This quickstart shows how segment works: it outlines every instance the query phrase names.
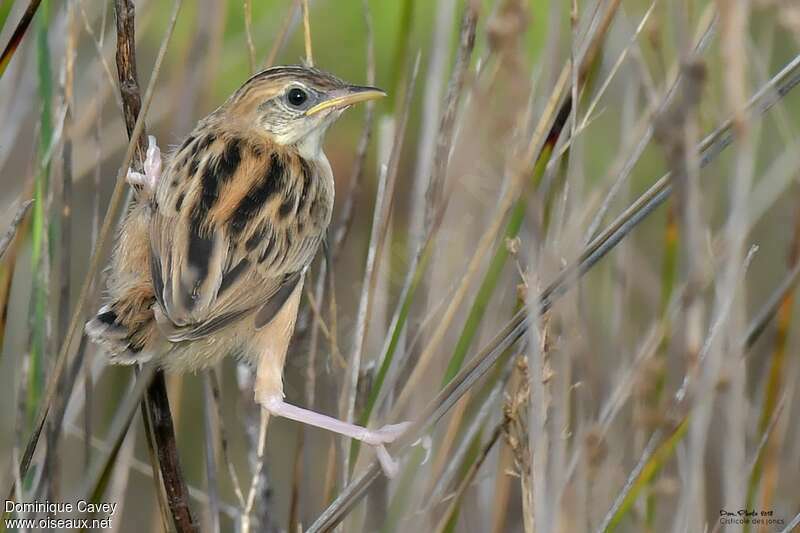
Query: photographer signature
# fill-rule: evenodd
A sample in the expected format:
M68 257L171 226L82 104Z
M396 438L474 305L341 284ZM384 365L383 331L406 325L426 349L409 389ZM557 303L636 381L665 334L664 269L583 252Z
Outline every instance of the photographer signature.
M720 512L720 517L746 517L769 516L773 516L773 510L757 512L756 510L740 509L734 512L721 509Z

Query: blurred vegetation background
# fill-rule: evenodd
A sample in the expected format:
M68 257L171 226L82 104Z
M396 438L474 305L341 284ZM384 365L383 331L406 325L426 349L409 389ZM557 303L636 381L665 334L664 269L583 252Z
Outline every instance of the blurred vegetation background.
M663 531L740 530L746 526L719 524L720 510L769 510L780 523L756 531L787 531L800 509L800 343L793 291L800 251L800 99L795 88L800 40L800 6L792 0L717 1L579 0L311 0L307 7L314 64L350 82L376 84L390 94L373 111L350 110L327 135L326 148L338 186L329 264L317 259L283 377L288 401L336 416L379 424L419 418L439 391L516 315L528 313L528 329L440 420L412 447L399 453L400 475L375 481L341 526L344 531ZM50 419L26 476L16 484L15 500L73 501L87 496L120 504L112 526L118 531L173 529L138 414L117 454L108 440L134 376L130 368L108 367L101 349L76 338L56 399L45 393L72 317L128 142L119 99L114 2L102 0L42 0L30 26L0 74L0 228L9 228L22 201L35 199L1 260L0 487L9 487L43 405L50 408ZM201 531L295 531L308 528L373 458L373 451L279 418L270 421L264 457L257 455L258 418L246 369L229 359L217 373L166 377L178 447L193 516ZM184 0L145 117L165 153L258 69L306 60L301 2L290 0ZM553 281L631 203L669 170L676 181L672 197L639 224L601 261L571 278L569 290L542 315L537 312ZM159 48L170 31L171 0L139 0L136 7L136 57L142 94L152 78ZM0 47L11 41L20 19L37 1L0 0ZM693 147L732 116L733 122L701 157ZM101 303L102 272L89 290L82 320ZM763 87L773 107L764 114L746 103ZM787 65L791 67L778 93L767 81ZM264 468L247 504L257 462ZM104 242L100 265L107 265L110 247Z

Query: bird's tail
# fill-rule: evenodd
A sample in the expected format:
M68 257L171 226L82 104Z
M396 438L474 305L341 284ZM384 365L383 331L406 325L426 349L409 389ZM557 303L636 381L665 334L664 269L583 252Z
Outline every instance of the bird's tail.
M110 360L113 364L129 365L137 363L144 363L152 359L153 354L152 350L145 349L145 339L143 335L143 329L141 323L134 327L123 319L115 310L113 304L103 306L93 318L87 322L84 329L88 337L94 342L105 348L108 352Z

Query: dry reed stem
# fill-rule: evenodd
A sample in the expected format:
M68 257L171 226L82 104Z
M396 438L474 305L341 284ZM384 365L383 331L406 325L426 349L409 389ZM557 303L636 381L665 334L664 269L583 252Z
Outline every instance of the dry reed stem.
M220 506L217 455L214 443L219 440L215 437L218 433L218 426L215 426L213 401L210 382L207 374L204 379L203 398L204 436L203 440L205 465L206 487L209 503L205 513L204 524L205 528L213 533L220 533Z
M244 22L249 64L250 74L254 74L256 69L256 52L252 35L252 0L244 0L243 8L244 14Z
M799 525L800 527L800 512L798 512L798 514L789 522L787 526L781 533L790 533L796 529Z
M302 15L304 31L305 62L307 66L312 67L314 66L311 35L308 0L300 0L302 7Z
M192 515L189 503L188 491L179 460L175 436L163 372L157 371L152 384L148 388L146 396L149 418L154 438L155 449L169 507L176 529L180 532L198 531L198 527Z
M250 516L253 511L256 496L261 480L261 475L264 464L264 456L266 441L267 428L270 416L269 411L262 408L260 411L260 419L256 455L256 460L250 486L244 508L242 513L241 526L242 533L250 533L252 524Z

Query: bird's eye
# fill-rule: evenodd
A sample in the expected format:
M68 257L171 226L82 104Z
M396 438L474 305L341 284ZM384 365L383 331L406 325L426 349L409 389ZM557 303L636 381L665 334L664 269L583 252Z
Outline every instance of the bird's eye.
M290 89L287 95L287 97L289 104L295 107L301 107L308 99L308 94L302 89L295 87Z

